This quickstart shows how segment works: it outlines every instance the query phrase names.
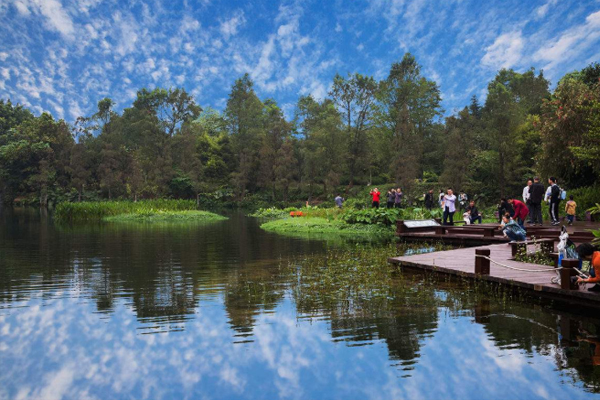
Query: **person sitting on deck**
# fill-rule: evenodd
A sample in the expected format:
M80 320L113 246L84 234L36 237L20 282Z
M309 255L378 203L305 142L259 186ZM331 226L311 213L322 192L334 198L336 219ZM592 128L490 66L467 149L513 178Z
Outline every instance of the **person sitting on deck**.
M479 221L479 224L482 224L482 217L479 212L475 204L475 200L471 200L466 210L469 212L470 220L470 224L475 224L476 221Z
M526 231L515 221L511 217L509 213L505 213L502 218L503 223L499 228L503 230L504 236L510 238L511 242L522 241L526 241Z
M589 271L590 276L587 278L578 277L577 282L580 283L597 283L588 289L589 291L600 292L600 285L598 284L600 281L600 252L597 247L589 243L583 243L577 247L577 252L581 260L590 262L590 266Z
M524 224L525 220L529 213L529 209L526 204L512 197L508 199L508 203L513 207L514 211L514 217L519 225L524 228Z

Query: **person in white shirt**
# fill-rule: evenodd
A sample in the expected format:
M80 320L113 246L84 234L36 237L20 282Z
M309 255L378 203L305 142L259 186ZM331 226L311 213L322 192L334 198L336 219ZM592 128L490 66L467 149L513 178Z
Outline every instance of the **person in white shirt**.
M454 214L456 210L456 202L457 198L453 193L453 189L448 189L447 194L443 196L443 202L442 207L444 211L443 214L443 225L454 225L453 218Z
M527 182L527 186L524 187L522 195L523 199L523 202L527 205L530 210L527 223L531 224L532 223L532 219L530 203L530 188L533 183L533 182L530 178Z

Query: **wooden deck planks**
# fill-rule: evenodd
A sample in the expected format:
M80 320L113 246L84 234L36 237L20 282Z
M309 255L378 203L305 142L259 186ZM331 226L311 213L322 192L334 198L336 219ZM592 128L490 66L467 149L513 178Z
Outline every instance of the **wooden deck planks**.
M389 262L405 267L461 276L473 279L479 279L506 285L522 287L556 299L583 304L595 307L600 307L600 293L590 292L582 288L578 290L563 290L558 285L551 283L551 279L556 276L556 271L544 271L551 267L533 264L523 263L512 260L511 249L509 244L499 244L437 252L390 258ZM509 269L491 263L489 276L482 276L474 274L475 258L475 249L490 249L490 259L509 266L530 270L541 270L540 272L522 271Z

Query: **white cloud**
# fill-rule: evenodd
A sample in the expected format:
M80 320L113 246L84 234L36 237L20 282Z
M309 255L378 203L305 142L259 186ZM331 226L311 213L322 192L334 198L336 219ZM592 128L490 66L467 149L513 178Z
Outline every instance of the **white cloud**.
M577 58L586 50L596 43L600 37L600 10L587 16L585 23L571 28L565 31L559 36L546 42L533 56L534 60L543 61L547 62L543 69L552 69L558 64L571 61Z
M537 19L540 19L546 16L551 7L557 4L558 0L549 0L548 2L539 7L535 10Z
M481 60L483 65L495 68L508 68L517 65L521 58L524 42L522 35L520 31L513 31L515 32L506 33L498 36L492 45L486 48L486 53Z
M58 0L18 0L13 3L21 15L29 16L32 12L43 15L46 19L48 27L60 33L66 37L70 37L75 31L74 23L67 11L63 8L62 3Z
M116 30L119 33L117 46L113 50L122 57L136 50L136 44L138 41L138 36L139 28L133 17L123 17L120 12L116 12L113 16Z
M220 31L226 40L233 36L234 36L238 33L238 29L245 23L244 12L240 11L233 17L228 20L221 22L220 27Z
M275 49L275 38L272 34L268 40L263 46L261 52L259 61L256 67L253 69L251 74L254 79L263 83L271 77L273 73L274 62L271 59Z

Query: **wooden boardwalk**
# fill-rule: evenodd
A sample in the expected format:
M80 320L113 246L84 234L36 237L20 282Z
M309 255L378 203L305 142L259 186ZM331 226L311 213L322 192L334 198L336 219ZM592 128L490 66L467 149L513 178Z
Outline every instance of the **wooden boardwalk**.
M513 270L490 263L490 275L481 275L475 274L475 249L490 249L490 259L512 267L530 270L546 270L552 267L518 262L512 259L511 246L505 243L478 247L464 248L446 251L390 258L389 262L403 267L463 277L471 279L487 281L516 288L520 288L532 291L534 295L594 307L600 307L600 293L591 292L581 287L577 290L566 290L555 284L551 283L551 279L557 275L555 271L530 272Z
M405 226L404 221L400 220L397 223L397 228L396 235L404 241L413 242L440 242L453 245L462 246L470 246L489 245L503 243L510 241L504 237L497 224L482 224L463 226L443 226L416 228L409 228ZM579 222L574 225L567 228L573 241L579 243L591 241L594 237L590 230L600 228L600 224ZM552 238L558 241L561 227L557 226L555 227L546 225L542 227L537 227L527 226L527 234L528 238Z

